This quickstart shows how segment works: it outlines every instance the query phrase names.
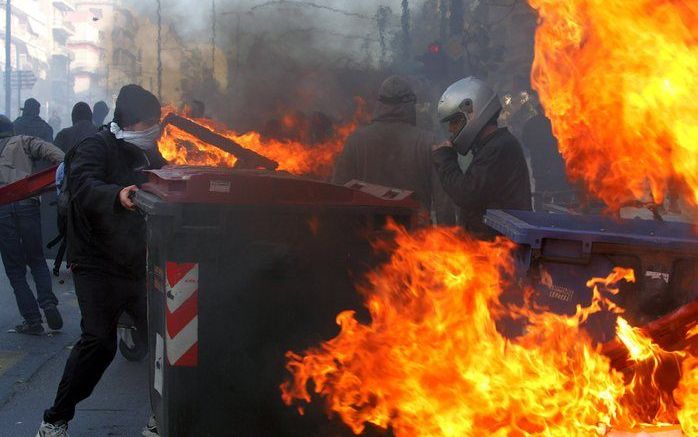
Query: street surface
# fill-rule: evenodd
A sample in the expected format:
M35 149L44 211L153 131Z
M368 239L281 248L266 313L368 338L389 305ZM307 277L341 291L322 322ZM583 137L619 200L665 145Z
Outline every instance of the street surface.
M3 269L0 269L0 437L34 437L42 417L43 410L51 405L70 349L79 336L80 315L70 274L63 270L60 278L65 284L60 284L58 278L54 278L54 290L60 302L59 307L65 322L62 332L35 337L6 332L21 321L12 290ZM139 363L130 363L118 353L116 358L89 399L78 405L76 417L70 424L69 432L72 437L139 436L149 416L149 404L147 388L148 371L146 361Z

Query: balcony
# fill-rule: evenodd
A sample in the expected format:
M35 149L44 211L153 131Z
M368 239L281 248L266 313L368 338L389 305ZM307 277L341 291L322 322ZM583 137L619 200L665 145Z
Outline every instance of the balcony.
M53 6L57 9L63 12L71 12L75 11L75 9L72 3L74 3L72 1L58 0L54 0L53 2Z
M74 55L73 54L70 50L65 47L57 47L53 49L52 55L53 57L64 58L70 61L74 59Z
M53 21L52 28L53 30L54 38L64 41L75 33L75 28L72 23L67 22L61 18L56 17Z

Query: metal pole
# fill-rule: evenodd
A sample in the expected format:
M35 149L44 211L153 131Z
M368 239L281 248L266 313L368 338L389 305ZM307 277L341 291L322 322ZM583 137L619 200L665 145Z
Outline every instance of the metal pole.
M19 51L17 47L16 48L16 65L17 87L17 96L18 102L17 100L18 108L22 108L21 107L22 105L21 96L21 85L22 79L20 69L20 60ZM19 109L18 110L18 115L19 113Z
M410 17L409 0L402 0L402 15L401 19L402 33L402 48L403 62L409 62L411 58L411 46L410 23Z
M161 0L157 0L157 19L158 23L157 38L157 91L158 99L162 101L162 61L161 57L162 47L161 41L162 25L161 4Z
M241 30L240 28L241 24L240 15L238 12L237 17L236 24L236 49L235 72L235 82L239 82L238 80L240 76L240 62L241 40Z
M6 21L5 44L5 113L7 117L11 117L11 70L12 72L11 63L11 0L6 0Z
M211 71L212 77L215 77L215 53L216 49L215 45L216 41L216 7L215 0L212 0L212 24L211 47L211 60L212 58Z

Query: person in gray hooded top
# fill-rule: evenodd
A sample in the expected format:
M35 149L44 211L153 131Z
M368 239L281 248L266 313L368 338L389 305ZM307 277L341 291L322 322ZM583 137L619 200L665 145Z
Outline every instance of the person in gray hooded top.
M16 326L14 331L18 333L38 335L44 333L40 308L44 311L44 316L50 328L54 330L60 329L63 324L62 318L57 308L58 300L52 290L52 283L43 250L40 205L39 197L34 197L0 206L0 253L6 273L14 292L19 310L24 320L22 324ZM64 153L52 144L35 137L15 134L12 122L6 117L0 114L0 185L6 185L27 177L33 173L37 161L46 160L56 164L63 161ZM29 267L36 287L36 298L27 281L27 267Z
M434 171L430 148L436 141L435 134L417 127L416 96L408 81L401 76L391 76L384 81L380 89L372 121L369 125L359 128L348 138L340 155L335 164L332 183L343 184L355 179L370 183L413 191L421 204L432 213L439 224L455 224L455 209L441 187Z

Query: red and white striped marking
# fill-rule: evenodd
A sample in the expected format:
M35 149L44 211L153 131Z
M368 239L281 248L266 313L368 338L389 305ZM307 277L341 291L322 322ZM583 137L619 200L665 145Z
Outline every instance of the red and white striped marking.
M198 363L198 299L199 265L192 263L178 263L168 262L166 266L166 342L166 349L168 362L171 366L196 367Z

